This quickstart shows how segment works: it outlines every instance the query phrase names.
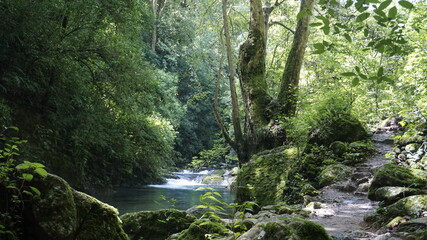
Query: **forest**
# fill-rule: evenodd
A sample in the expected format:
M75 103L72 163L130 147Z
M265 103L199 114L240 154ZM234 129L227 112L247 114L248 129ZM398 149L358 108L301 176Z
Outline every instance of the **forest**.
M278 203L301 204L309 194L330 184L318 174L331 166L344 166L331 174L334 178L350 166L356 168L378 148L370 139L380 126L395 124L400 132L393 139L395 147L387 155L401 167L417 171L410 182L384 186L414 187L415 191L398 194L422 196L423 202L417 217L424 217L423 233L407 239L420 239L427 234L425 223L427 207L426 190L427 146L414 163L407 161L409 154L427 145L427 2L420 0L228 0L0 0L0 239L24 239L45 226L26 229L26 204L43 195L45 188L40 182L57 175L67 183L67 191L75 199L86 199L86 194L99 194L112 191L116 187L165 183L172 173L186 168L194 171L238 168L237 179L231 187L236 195L236 206L250 205L251 210ZM250 229L246 224L236 224L225 230L223 225L199 224L206 233L199 238L190 235L191 230L178 229L167 236L149 237L127 232L125 223L135 215L122 217L125 230L109 237L95 237L86 239L129 239L161 239L165 239L171 234L185 230L177 239L222 239L232 230L236 239ZM285 230L266 224L263 228L292 232L300 227L313 228L306 220L287 223ZM49 232L39 239L85 239L81 233L49 236ZM217 209L202 199L221 203L216 194L209 191L200 198L203 207ZM324 231L316 229L318 237L296 236L288 239L331 239ZM371 200L379 201L375 191L383 184L375 185L375 177L367 195ZM217 212L189 223L207 220L216 224ZM373 221L384 225L392 220L388 217ZM85 204L73 203L75 208L87 209ZM79 210L71 213L79 221ZM99 210L99 214L110 214L109 210ZM262 239L286 239L272 236Z

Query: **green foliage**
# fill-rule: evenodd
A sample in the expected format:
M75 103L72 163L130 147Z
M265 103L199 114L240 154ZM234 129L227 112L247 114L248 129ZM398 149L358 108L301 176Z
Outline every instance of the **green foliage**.
M41 193L39 189L31 185L30 183L33 179L35 174L43 178L48 174L43 164L26 161L20 164L18 159L20 155L20 146L28 141L22 140L14 136L19 129L16 127L1 127L3 128L0 133L0 195L2 195L2 199L0 201L0 237L4 237L8 239L18 239L19 233L19 225L21 222L25 201L33 197L39 197Z
M179 108L174 100L176 88L170 86L176 80L159 70L155 70L144 59L143 54L145 50L140 34L148 28L148 7L146 3L132 0L123 2L111 1L59 1L45 0L33 2L8 0L1 3L0 10L0 42L3 47L0 53L0 110L4 118L0 121L11 121L21 128L21 135L30 141L22 152L26 160L45 164L51 171L62 176L74 186L84 189L107 186L137 179L143 183L162 181L158 171L170 164L173 157L173 146L176 133L172 127L177 121L172 115L179 117ZM165 107L159 99L167 100L171 104ZM13 114L8 114L8 109L14 109Z
M197 169L207 169L228 168L233 167L237 165L237 161L236 157L231 155L230 150L231 152L231 147L224 143L223 140L216 140L215 143L211 149L206 149L201 151L198 156L193 157L192 162L186 166L190 168Z

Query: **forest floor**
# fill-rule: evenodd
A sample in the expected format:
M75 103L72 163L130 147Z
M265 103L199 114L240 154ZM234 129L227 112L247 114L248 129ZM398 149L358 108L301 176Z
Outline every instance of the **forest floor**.
M369 157L366 162L354 166L352 173L347 181L328 186L321 189L320 198L321 208L315 209L309 220L317 222L323 225L330 235L335 239L345 240L366 239L365 240L379 238L375 233L375 229L370 229L364 223L364 216L374 214L378 203L370 201L367 197L367 189L374 173L375 169L381 166L389 160L385 158L385 154L393 149L393 142L392 135L387 133L373 134L372 139L374 143L376 151Z

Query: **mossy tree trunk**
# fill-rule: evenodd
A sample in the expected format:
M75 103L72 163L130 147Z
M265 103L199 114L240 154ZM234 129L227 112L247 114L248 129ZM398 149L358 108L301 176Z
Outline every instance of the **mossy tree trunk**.
M268 23L266 21L273 8L268 6L263 9L262 0L250 0L250 20L248 37L244 43L239 48L238 71L242 95L243 106L245 115L245 121L244 128L241 130L238 108L237 94L235 92L231 46L229 38L226 6L227 0L222 0L223 6L223 16L227 50L232 101L232 119L235 135L233 140L223 131L226 139L237 153L240 163L248 162L252 155L263 150L275 147L282 144L285 137L284 131L280 129L276 121L278 116L293 116L295 112L297 100L297 95L300 71L308 38L308 32L309 14L307 14L298 21L294 39L290 52L289 52L277 100L268 94L265 74L266 70L265 64L267 44L267 29ZM312 11L314 0L302 0L300 11ZM276 1L273 7L277 7L282 2Z

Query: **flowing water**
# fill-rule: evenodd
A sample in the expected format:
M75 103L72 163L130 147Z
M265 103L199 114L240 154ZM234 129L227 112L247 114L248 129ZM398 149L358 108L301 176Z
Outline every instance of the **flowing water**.
M212 173L212 171L190 172L192 171L185 170L173 173L180 178L174 179L167 179L166 184L156 185L149 185L141 187L124 187L116 188L112 194L101 196L97 198L117 208L121 214L146 210L156 210L168 208L173 208L181 210L185 210L200 204L199 198L205 191L196 191L197 188L202 187L212 187L223 196L222 202L232 203L234 199L227 186L230 180L226 176L224 182L220 185L205 185L201 183L203 178L208 174Z

